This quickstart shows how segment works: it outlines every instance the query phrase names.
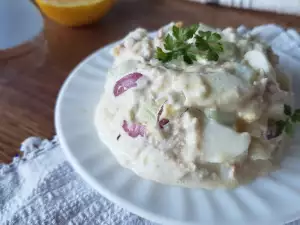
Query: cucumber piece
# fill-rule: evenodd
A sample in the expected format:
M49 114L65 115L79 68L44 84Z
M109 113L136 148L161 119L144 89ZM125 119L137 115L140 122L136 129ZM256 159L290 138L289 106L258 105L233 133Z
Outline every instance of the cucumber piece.
M152 100L146 102L142 105L140 107L137 114L137 117L139 121L146 124L150 126L156 126L158 113L162 106L166 100L167 99L160 99L156 101Z
M229 126L233 126L235 124L236 120L236 114L231 112L223 112L217 109L213 108L208 108L204 110L204 113L208 119L211 119L216 121L221 124Z

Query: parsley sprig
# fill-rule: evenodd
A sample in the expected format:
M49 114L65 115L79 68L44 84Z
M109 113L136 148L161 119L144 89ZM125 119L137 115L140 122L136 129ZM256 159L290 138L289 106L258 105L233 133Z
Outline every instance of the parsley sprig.
M283 131L287 134L291 136L293 133L295 128L295 124L300 122L300 109L296 109L293 113L291 106L285 104L284 107L284 114L288 117L284 120L282 120L276 121L276 125L279 133L282 133Z
M172 34L169 33L164 39L164 47L167 52L164 52L161 47L157 47L156 52L156 58L165 63L175 59L182 57L184 61L188 64L192 64L196 59L196 55L200 55L211 61L217 61L219 58L219 53L223 52L223 47L220 41L221 39L220 34L209 31L198 31L199 25L192 25L188 27L184 27L180 28L174 25L172 28ZM195 41L189 41L194 37Z

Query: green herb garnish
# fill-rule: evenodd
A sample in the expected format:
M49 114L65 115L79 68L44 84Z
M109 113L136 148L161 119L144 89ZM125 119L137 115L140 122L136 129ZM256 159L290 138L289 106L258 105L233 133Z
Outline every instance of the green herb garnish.
M296 122L297 123L300 122L300 109L296 109L293 113L291 106L285 104L284 107L284 114L288 117L284 120L282 120L276 121L276 125L279 133L282 133L283 131L291 137L294 131Z
M223 47L221 43L219 42L221 39L221 38L220 34L216 33L213 33L209 31L204 32L200 30L199 35L196 36L196 47L201 51L205 51L206 55L206 57L208 60L217 61L219 58L218 52L219 53L223 52Z
M196 55L200 55L211 61L217 61L219 58L219 53L223 52L223 47L220 41L221 39L220 34L209 31L201 31L197 32L199 25L192 25L188 27L184 28L184 27L180 28L174 25L172 28L172 35L168 34L164 39L164 47L167 52L165 52L159 47L157 47L156 52L156 58L165 63L166 62L182 57L184 61L188 64L192 64L196 59ZM194 38L196 39L192 42L188 40Z

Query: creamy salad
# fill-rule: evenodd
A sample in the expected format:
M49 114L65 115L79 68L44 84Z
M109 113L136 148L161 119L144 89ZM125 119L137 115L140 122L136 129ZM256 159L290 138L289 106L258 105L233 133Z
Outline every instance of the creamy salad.
M289 79L276 68L277 58L266 44L251 35L240 35L234 28L216 29L200 24L184 29L181 23L171 23L157 31L154 36L148 33L145 29L139 28L129 33L114 50L115 61L108 74L104 92L101 97L95 116L95 124L101 137L121 165L132 170L141 177L167 184L194 187L213 188L222 186L233 187L250 181L277 168L292 119L291 104L291 95L289 91Z

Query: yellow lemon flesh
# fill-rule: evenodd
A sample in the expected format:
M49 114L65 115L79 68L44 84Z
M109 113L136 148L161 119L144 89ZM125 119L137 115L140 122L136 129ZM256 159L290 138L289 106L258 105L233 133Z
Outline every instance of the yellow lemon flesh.
M111 8L115 0L36 0L36 2L40 8L42 12L50 18L58 23L68 26L79 26L93 23L97 21L105 15Z

